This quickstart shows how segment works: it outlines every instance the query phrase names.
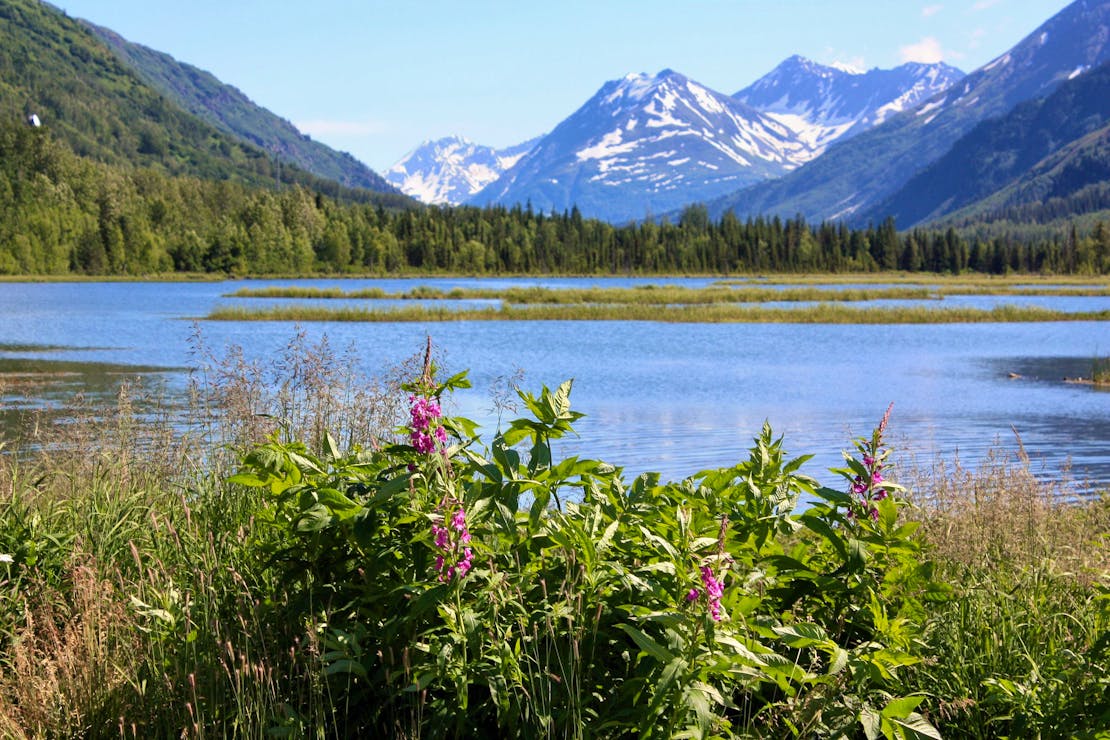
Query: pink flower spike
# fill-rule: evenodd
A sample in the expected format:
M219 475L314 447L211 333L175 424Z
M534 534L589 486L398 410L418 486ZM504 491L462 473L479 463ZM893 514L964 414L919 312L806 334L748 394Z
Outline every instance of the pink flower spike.
M689 592L686 594L686 598L687 602L691 602L699 598L699 591L695 588L691 588Z
M466 529L465 514L464 509L460 507L453 516L452 521L452 525L456 531L462 531Z

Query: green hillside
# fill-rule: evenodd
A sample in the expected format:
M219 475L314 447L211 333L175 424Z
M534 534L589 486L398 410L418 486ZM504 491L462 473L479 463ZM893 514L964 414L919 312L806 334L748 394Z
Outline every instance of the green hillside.
M811 220L844 219L855 225L863 225L877 213L876 207L903 187L911 177L946 154L955 143L981 122L1004 115L1022 102L1044 98L1078 69L1094 68L1110 60L1110 2L1073 2L996 60L970 74L951 89L847 141L832 145L825 154L780 179L761 183L709 204L713 216L731 210L739 215L756 214L788 216L799 213Z
M304 170L353 188L365 188L381 192L398 193L396 189L375 172L345 152L339 152L304 135L288 121L254 103L235 87L225 84L208 72L178 61L166 54L126 40L111 30L84 22L92 31L115 51L120 60L161 93L182 108L236 139L258 147L282 162L292 164Z
M1069 215L1106 207L1105 203L1085 198L1090 188L1103 189L1110 173L1107 157L1105 129L1110 123L1110 65L1105 65L1065 83L1047 98L1021 104L1005 115L980 124L957 142L948 153L910 179L906 185L867 214L873 221L892 215L902 229L965 209L984 217L1003 208L1024 221L1041 221L1047 214L1066 215L1059 206L1070 202ZM1042 209L1048 200L1056 201L1049 209ZM987 198L991 202L975 206Z
M298 168L276 162L273 156L259 148L240 141L181 108L145 82L86 27L48 4L33 0L0 0L0 122L24 121L33 114L76 154L107 164L137 166L170 175L189 175L211 180L226 180L252 185L300 184L320 192L349 199L384 197L393 205L403 205L408 199L398 195L381 196L350 190Z

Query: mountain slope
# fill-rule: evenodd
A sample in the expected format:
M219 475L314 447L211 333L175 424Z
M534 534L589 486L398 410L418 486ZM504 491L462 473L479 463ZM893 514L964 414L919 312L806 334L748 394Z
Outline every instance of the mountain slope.
M1005 113L1019 103L1046 95L1070 76L1110 60L1110 0L1076 0L1005 54L964 78L959 84L902 114L829 150L821 158L774 182L762 184L721 199L711 205L711 212L801 214L812 220L857 218L900 188L915 173L943 155L961 137L982 120Z
M1004 116L983 122L955 143L949 152L908 181L902 188L867 214L872 220L894 215L899 227L905 228L940 217L973 204L1008 186L1016 186L1027 177L1037 177L1042 161L1071 144L1110 124L1110 65L1105 64L1062 84L1048 97L1020 104ZM1092 184L1086 179L1069 178L1071 189ZM1008 204L1013 205L1022 201L1014 192ZM1058 198L1070 194L1058 190L1051 195ZM1090 175L1097 178L1101 168L1093 168Z
M655 76L633 75L605 84L590 100L543 138L527 156L471 200L474 204L531 202L536 209L562 211L576 205L586 215L620 222L677 208L689 202L706 199L768 177L776 177L813 157L813 150L780 123L724 95L712 91L669 69Z
M183 175L271 187L279 183L297 183L330 195L357 200L373 199L399 207L413 202L399 194L378 194L348 189L296 167L276 164L270 154L225 133L187 112L146 83L85 26L39 0L0 0L0 119L19 122L34 114L51 135L79 155L112 165L141 167L172 175Z
M504 173L535 147L542 137L537 137L517 145L499 150L474 143L464 138L451 136L434 141L426 141L391 167L385 174L387 180L406 194L426 203L439 204L460 204L477 193Z
M1064 146L1038 163L1019 179L982 199L929 224L935 228L953 227L963 229L970 227L977 233L990 233L996 223L1007 233L1013 233L1015 224L1037 225L1062 224L1067 227L1110 216L1110 123Z
M111 30L83 21L117 56L143 79L176 104L222 131L268 152L282 161L299 167L318 176L333 180L348 187L369 189L381 192L397 192L382 177L347 153L336 151L305 136L289 122L254 103L235 87L223 83L211 74L156 50L127 41Z
M865 72L823 65L795 55L782 62L773 70L746 88L734 94L734 98L787 124L815 147L822 150L834 141L846 139L882 123L891 117L950 87L964 76L963 71L945 64L907 63L890 70L874 69Z

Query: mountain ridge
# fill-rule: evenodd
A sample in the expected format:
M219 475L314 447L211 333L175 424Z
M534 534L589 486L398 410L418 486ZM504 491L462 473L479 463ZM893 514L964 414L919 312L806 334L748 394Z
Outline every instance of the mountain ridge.
M362 188L385 193L400 192L381 176L348 153L334 150L302 133L289 121L256 104L237 88L221 81L209 72L176 59L170 55L130 41L110 29L82 20L83 24L112 49L118 58L149 84L189 112L228 134L262 149L286 163L293 164L320 177L333 180L347 187Z
M1022 103L1003 116L985 120L958 140L946 154L919 172L900 189L870 211L867 217L872 220L892 216L903 229L937 219L986 199L997 192L1020 184L1035 173L1045 160L1065 148L1110 124L1110 62L1063 83L1047 97ZM1049 197L1063 197L1069 193L1059 191L1045 194Z
M949 87L965 76L961 70L943 63L929 64L909 62L891 69L849 70L842 67L821 64L794 54L747 87L735 93L732 97L780 120L811 140L814 146L822 149L835 141L841 141L881 123L889 117L915 105L924 98Z
M758 184L709 203L710 212L715 215L731 210L741 216L753 214L782 215L799 213L810 220L843 219L858 226L860 215L905 184L917 172L943 155L956 141L984 119L1003 114L1022 102L1046 95L1068 77L1110 60L1110 1L1076 0L1037 28L1007 52L967 75L961 82L876 127L829 148L823 156L776 181Z
M479 205L525 203L544 209L564 210L577 205L584 214L614 221L638 219L723 195L743 184L778 177L821 155L830 143L851 130L866 128L876 117L908 105L931 90L947 86L963 73L946 65L904 65L894 70L874 70L857 75L860 81L843 83L856 75L794 56L738 94L726 96L668 68L654 75L634 74L606 82L594 95L544 137L516 165L465 202ZM803 73L809 81L829 76L841 81L835 93L848 97L853 109L834 108L839 101L810 94L801 109L781 87L788 70L795 82ZM423 163L424 183L444 176L455 164L442 160Z

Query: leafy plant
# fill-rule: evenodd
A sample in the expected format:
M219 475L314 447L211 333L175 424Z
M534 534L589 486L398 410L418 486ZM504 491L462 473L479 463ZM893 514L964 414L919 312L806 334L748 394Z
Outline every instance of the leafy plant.
M866 499L825 489L797 471L808 458L787 459L781 442L766 424L746 461L669 484L648 473L627 484L610 464L576 458L554 461L550 442L574 431L569 384L519 397L532 416L512 421L482 450L472 421L441 417L441 395L468 383L462 374L438 384L430 363L409 389L412 411L406 444L341 454L329 436L318 455L298 443L272 441L249 452L231 483L265 490L267 531L260 550L288 576L293 617L322 634L324 669L343 705L347 732L422 727L430 734L537 733L703 737L737 735L938 737L916 709L922 696L898 696L897 671L920 661L920 595L936 586L908 524L899 522L898 488L881 480L881 424L860 462L850 456L847 474L868 482ZM819 500L800 514L794 512L803 495Z

